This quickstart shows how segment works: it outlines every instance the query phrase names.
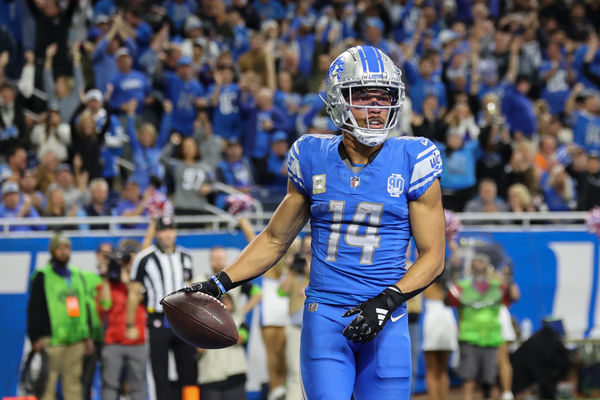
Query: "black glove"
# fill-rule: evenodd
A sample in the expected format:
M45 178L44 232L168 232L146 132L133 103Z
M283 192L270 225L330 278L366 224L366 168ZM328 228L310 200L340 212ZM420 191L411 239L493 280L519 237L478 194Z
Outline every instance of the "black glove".
M359 314L343 331L344 336L355 343L361 342L366 343L374 339L381 330L383 326L390 318L393 311L405 301L403 293L396 287L389 287L380 294L364 302L343 314L343 317Z
M202 282L196 282L188 286L186 286L178 290L177 292L191 293L196 292L201 292L209 295L219 299L222 294L217 285L215 281L211 277L207 280Z

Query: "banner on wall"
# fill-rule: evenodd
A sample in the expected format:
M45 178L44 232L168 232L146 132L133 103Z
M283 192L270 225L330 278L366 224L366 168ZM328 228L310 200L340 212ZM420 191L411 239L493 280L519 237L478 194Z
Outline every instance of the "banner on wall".
M525 332L538 330L544 317L551 316L562 319L569 338L600 338L600 297L598 291L600 260L598 237L583 231L505 231L497 232L469 230L465 229L458 239L467 261L475 246L490 252L492 262L500 266L509 266L513 271L515 280L521 290L522 299L511 307L511 312ZM30 277L36 268L42 267L48 260L48 239L41 238L25 239L1 238L0 243L0 335L0 351L3 361L0 365L0 396L16 395L20 363L22 359L26 333L26 312ZM209 249L216 245L226 247L231 260L246 243L242 234L180 234L177 243L191 250L194 261L194 276L209 273ZM120 238L74 236L72 240L73 245L72 264L84 269L93 270L96 264L95 251L99 244L105 242L117 243Z

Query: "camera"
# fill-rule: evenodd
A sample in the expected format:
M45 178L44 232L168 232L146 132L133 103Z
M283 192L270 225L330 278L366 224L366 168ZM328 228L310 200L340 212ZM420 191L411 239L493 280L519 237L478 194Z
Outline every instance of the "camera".
M117 283L121 281L121 271L123 266L127 264L131 261L131 253L116 252L108 256L109 260L107 268L107 277L109 281Z
M306 271L305 272L306 266L306 259L302 256L300 254L296 254L292 263L290 266L290 270L293 271L299 275L304 275Z

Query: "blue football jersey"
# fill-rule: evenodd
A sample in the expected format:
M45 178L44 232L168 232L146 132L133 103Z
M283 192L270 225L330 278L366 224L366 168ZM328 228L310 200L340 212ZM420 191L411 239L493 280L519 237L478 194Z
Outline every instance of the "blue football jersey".
M378 155L357 174L341 159L338 148L342 139L341 135L304 135L295 142L288 156L288 176L297 189L309 199L312 245L312 259L309 284L306 291L308 301L334 305L353 306L376 295L402 278L405 272L406 250L411 236L408 203L420 197L441 174L442 166L440 153L436 146L426 138L412 137L395 137L387 139Z

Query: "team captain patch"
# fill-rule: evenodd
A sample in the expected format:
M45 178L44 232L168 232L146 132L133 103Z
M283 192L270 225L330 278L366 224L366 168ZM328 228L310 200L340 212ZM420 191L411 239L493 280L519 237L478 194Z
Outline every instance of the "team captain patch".
M318 175L314 175L312 179L313 195L315 194L319 194L327 192L326 191L326 176L325 174L322 174Z

